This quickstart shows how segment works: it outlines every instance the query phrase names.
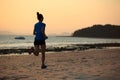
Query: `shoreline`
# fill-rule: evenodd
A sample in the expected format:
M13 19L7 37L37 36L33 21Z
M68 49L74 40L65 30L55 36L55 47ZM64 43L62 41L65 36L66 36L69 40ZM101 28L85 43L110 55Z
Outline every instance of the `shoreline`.
M67 45L63 47L48 47L46 50L46 52L56 52L69 51L79 51L91 49L102 49L108 47L116 47L120 48L120 43L101 43L97 44L75 44ZM13 53L18 54L20 54L27 53L29 48L13 48L11 49L0 49L0 55L9 54Z

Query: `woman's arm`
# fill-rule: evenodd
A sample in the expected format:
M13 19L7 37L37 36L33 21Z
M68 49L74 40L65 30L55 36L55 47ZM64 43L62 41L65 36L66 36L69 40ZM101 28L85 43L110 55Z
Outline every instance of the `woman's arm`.
M33 34L34 36L35 34L35 29L34 27Z
M45 27L43 27L42 30L42 32L45 38L47 39L48 38L45 32Z

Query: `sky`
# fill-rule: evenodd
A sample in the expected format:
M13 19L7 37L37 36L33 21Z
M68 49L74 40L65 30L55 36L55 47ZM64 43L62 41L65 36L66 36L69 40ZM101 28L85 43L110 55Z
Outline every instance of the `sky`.
M36 12L38 12L42 13L44 17L44 21L42 22L46 23L46 34L49 35L68 35L72 34L75 30L88 27L93 25L96 24L109 24L120 25L120 0L0 0L0 34L7 34L26 35L32 35L34 26L35 23L38 22L36 16Z

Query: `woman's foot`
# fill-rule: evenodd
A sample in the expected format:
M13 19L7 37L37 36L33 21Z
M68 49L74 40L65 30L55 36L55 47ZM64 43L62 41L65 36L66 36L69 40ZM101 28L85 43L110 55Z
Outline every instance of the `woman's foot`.
M42 65L41 68L42 69L46 69L48 67L46 65Z

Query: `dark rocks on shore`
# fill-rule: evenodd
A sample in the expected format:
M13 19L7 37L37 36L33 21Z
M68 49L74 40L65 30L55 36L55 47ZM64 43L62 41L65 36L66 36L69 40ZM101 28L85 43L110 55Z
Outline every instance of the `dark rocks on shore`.
M27 50L29 49L0 49L0 54L4 54L17 53L21 54L29 51Z
M100 44L76 44L68 45L64 47L51 47L47 48L47 52L54 52L67 51L75 51L76 50L77 51L91 49L102 49L104 47L120 47L120 43L102 43ZM27 48L25 49L0 49L0 54L5 54L18 53L16 54L28 53L28 49Z

